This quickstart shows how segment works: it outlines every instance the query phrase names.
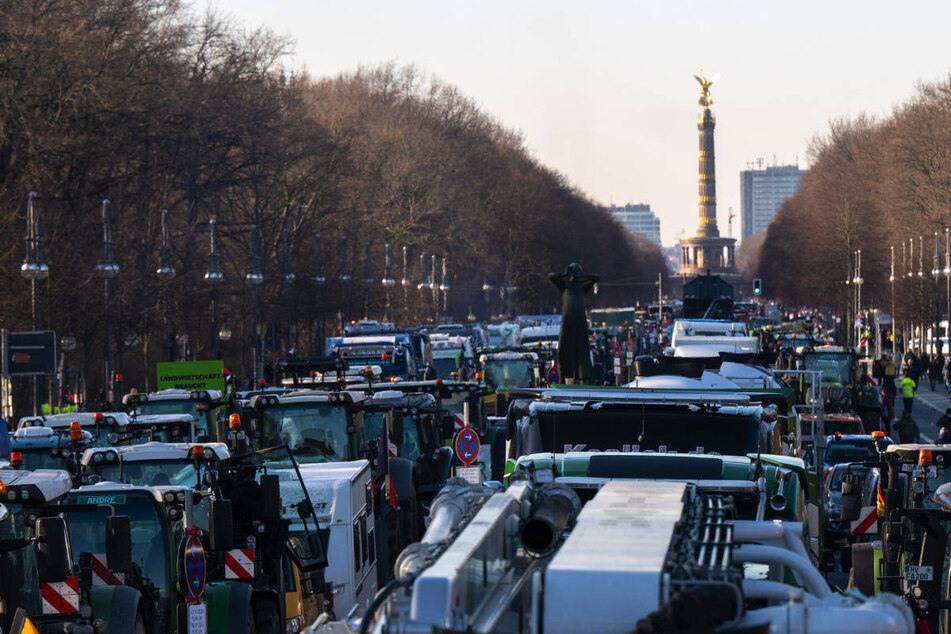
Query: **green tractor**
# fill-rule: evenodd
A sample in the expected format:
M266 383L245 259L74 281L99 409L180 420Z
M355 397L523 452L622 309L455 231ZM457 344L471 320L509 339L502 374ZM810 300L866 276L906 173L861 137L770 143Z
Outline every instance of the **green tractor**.
M95 503L67 506L62 505L72 485L71 477L66 471L41 469L34 471L0 470L0 630L12 631L19 610L19 621L26 616L39 631L48 634L67 632L90 634L113 632L147 633L145 606L139 591L129 586L103 586L92 582L95 571L90 553L73 548L63 511L71 507L75 512L99 515L100 521L92 529L100 546L95 552L110 566L120 567L130 556L129 519Z

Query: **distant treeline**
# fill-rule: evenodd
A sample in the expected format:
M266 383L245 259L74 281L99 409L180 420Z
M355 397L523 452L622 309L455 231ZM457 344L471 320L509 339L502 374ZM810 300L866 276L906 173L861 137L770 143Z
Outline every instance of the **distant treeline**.
M664 268L658 248L626 236L608 214L531 156L519 134L504 127L457 90L411 68L386 65L322 80L285 71L290 43L266 30L244 30L213 14L196 17L175 0L40 0L0 5L0 256L7 274L0 279L0 322L10 330L30 327L30 285L17 273L23 260L28 192L36 191L50 278L38 287L38 324L79 340L71 361L99 386L106 311L102 282L93 273L101 252L101 199L110 198L115 252L120 268L109 309L118 364L130 385L144 386L144 375L163 357L163 282L154 274L160 260L161 208L169 209L172 264L178 275L168 283L171 332L189 335L180 348L200 358L210 355L211 291L202 281L208 265L208 220L216 218L224 283L218 290L218 317L235 335L221 350L238 373L248 368L252 317L250 292L245 284L252 224L259 230L264 281L260 289L260 319L270 347L311 352L316 346L316 314L322 315L327 333L341 319L384 316L384 243L392 244L392 317L403 323L433 319L432 292L418 292L421 253L428 281L432 254L437 256L436 284L441 282L441 258L447 258L448 312L459 318L557 306L558 297L546 274L576 260L607 282L648 283ZM603 285L596 304L629 304L635 297L650 298L652 285ZM404 301L402 246L407 246L411 284ZM364 242L371 242L370 285L365 284ZM517 286L513 304L501 302L499 287ZM286 252L295 279L283 275ZM312 281L318 268L327 281L320 287ZM315 234L320 234L321 254L315 254Z
M857 276L855 252L861 250L862 306L891 311L891 248L895 254L895 310L899 325L930 324L945 317L946 228L951 224L951 78L936 83L920 85L909 101L895 107L891 115L880 120L864 115L848 120L834 120L826 133L815 138L811 147L811 165L795 196L784 203L770 226L759 255L759 274L763 279L766 295L794 304L831 307L845 314L854 289L852 279ZM935 233L938 232L938 259L935 263Z

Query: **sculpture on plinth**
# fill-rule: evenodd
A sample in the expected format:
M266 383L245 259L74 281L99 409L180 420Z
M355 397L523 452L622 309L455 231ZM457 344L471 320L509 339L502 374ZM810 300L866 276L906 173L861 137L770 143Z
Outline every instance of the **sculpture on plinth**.
M560 378L567 383L584 382L592 379L593 371L591 366L587 319L585 308L585 294L601 277L596 274L582 274L580 265L572 262L563 274L550 273L549 278L562 294L562 316L559 336L558 359Z

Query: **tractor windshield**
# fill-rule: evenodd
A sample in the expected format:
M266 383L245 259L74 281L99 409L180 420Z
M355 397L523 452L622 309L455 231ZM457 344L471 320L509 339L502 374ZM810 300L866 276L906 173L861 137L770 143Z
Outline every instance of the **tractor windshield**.
M18 607L22 608L31 614L40 614L39 595L39 584L36 572L36 557L33 545L17 548L10 548L0 554L0 595L4 609L0 619L4 631L8 631L12 617ZM0 513L0 543L9 540L31 539L31 530L26 520L23 505L8 503L3 505L8 513Z
M485 383L493 389L508 389L522 387L531 387L533 382L533 362L528 359L490 359L485 361L483 370Z
M155 611L153 632L165 631L170 593L169 562L173 559L169 529L164 520L165 510L152 496L149 491L137 490L88 492L76 491L69 495L76 504L98 504L100 509L93 511L75 511L67 514L67 523L69 528L73 565L78 566L79 553L86 552L95 556L105 554L105 530L106 518L110 515L128 515L130 519L133 569L135 577L141 579L141 588L153 588L158 593L161 609Z
M822 371L822 380L823 384L832 383L844 386L851 385L851 378L852 356L847 353L812 353L804 355L804 369L812 371Z
M400 449L399 456L415 462L420 457L420 440L416 421L410 416L406 414L403 418L403 437ZM365 411L365 421L367 440L375 440L378 444L382 438L386 411Z
M216 406L210 406L207 402L191 399L174 400L164 399L159 399L136 404L136 410L140 415L161 414L190 414L195 421L196 442L211 442L216 441L216 427L214 421Z
M65 469L63 456L59 452L53 453L54 450L50 448L37 448L35 449L13 449L21 453L22 461L20 469L24 470L49 469Z
M124 460L118 464L112 463L99 465L96 470L103 480L119 483L143 486L167 486L172 485L194 487L199 481L195 468L194 462L189 460L153 460L131 461Z
M347 428L347 408L343 405L324 403L303 403L264 409L263 414L263 446L267 448L285 445L303 462L337 462L349 459L350 449Z

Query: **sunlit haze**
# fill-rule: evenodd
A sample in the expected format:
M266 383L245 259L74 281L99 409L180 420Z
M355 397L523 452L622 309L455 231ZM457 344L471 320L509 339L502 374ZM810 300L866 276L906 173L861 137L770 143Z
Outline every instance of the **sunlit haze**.
M755 159L807 167L809 139L826 130L829 120L865 112L881 116L912 95L917 83L943 78L951 67L947 43L951 3L821 2L593 2L502 0L471 2L431 1L217 0L209 5L251 27L266 26L295 40L295 54L289 65L322 77L388 61L414 65L459 88L508 127L522 131L528 148L540 162L566 175L570 182L597 203L647 202L660 217L664 244L672 244L680 234L694 235L697 221L697 85L691 76L702 66L708 75L721 75L712 89L716 127L718 216L721 235L726 235L728 207L735 211L733 236L740 236L739 172Z

